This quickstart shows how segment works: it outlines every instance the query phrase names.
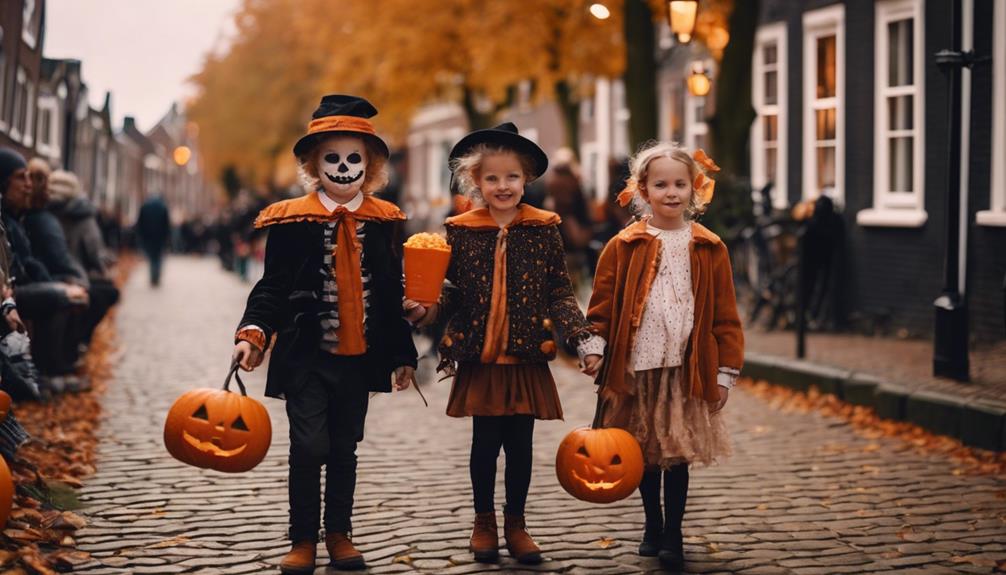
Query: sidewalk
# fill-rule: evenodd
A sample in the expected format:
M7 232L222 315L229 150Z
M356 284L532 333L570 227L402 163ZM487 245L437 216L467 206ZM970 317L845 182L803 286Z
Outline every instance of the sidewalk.
M814 385L849 402L874 407L882 417L910 421L935 432L959 438L969 445L995 450L1006 450L1006 342L980 346L970 352L972 382L965 383L932 376L932 341L872 337L850 334L813 333L807 335L805 360L796 360L796 335L792 332L766 332L759 329L747 331L745 375L801 389Z

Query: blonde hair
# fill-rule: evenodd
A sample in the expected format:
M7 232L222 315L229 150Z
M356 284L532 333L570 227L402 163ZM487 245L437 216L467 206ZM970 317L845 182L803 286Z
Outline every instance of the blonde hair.
M347 135L351 137L357 137L363 141L367 156L367 165L363 183L361 187L364 194L371 194L381 190L388 184L389 176L387 165L387 159L380 150L365 137L360 137L349 134L334 134L318 139L314 147L306 154L298 157L298 173L303 186L308 190L315 191L323 189L318 171L318 157L324 141L329 137Z
M451 160L449 166L452 172L460 192L470 199L482 201L481 193L478 187L478 172L486 156L509 153L517 156L528 184L535 179L533 175L535 167L534 159L511 148L502 145L482 143L475 146L464 155Z
M695 179L699 174L708 175L702 167L685 148L676 143L652 141L643 145L637 153L630 161L630 176L626 181L626 189L633 195L632 210L639 216L645 208L638 203L635 198L641 198L649 172L650 163L657 158L667 158L683 163L689 171L689 183L691 190L689 201L685 211L686 218L690 219L705 212L707 207L700 199L694 188Z

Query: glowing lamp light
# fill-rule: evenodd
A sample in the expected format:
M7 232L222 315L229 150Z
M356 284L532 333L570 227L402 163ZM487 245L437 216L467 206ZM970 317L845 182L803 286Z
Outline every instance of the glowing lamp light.
M173 159L175 163L179 166L184 166L188 163L191 158L192 154L191 149L186 146L179 146L174 149L173 154Z
M589 10L592 16L593 16L599 20L607 20L610 16L610 10L603 4L599 3L595 3L590 6Z
M668 0L668 20L671 31L679 44L688 44L691 40L693 36L696 23L699 4L698 0Z
M702 97L706 96L711 91L711 79L706 72L702 62L694 62L691 72L687 80L687 84L689 91L693 96Z

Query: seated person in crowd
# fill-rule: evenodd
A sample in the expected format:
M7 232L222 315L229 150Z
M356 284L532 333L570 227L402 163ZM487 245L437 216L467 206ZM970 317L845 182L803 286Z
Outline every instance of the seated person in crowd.
M58 219L64 233L69 256L77 267L83 270L89 284L88 291L90 302L87 312L83 316L83 321L81 337L84 344L89 344L94 330L108 311L119 300L119 291L114 284L109 269L115 259L107 250L97 219L97 209L85 194L76 175L67 171L57 170L50 175L48 189L35 192L34 199Z
M42 386L51 393L58 393L65 389L76 390L86 386L86 381L75 374L75 367L79 354L76 337L72 328L72 314L85 310L88 303L87 289L79 285L56 280L44 262L33 253L32 245L19 219L30 208L31 190L24 178L11 177L27 164L14 150L2 150L4 158L17 157L11 165L18 166L7 173L0 173L2 200L2 222L11 250L10 275L13 279L14 293L20 315L31 324L32 342L32 353L43 377Z

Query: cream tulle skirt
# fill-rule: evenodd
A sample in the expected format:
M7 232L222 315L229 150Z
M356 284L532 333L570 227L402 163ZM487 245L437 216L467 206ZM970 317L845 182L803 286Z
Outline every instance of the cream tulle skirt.
M620 427L632 433L640 443L646 465L667 468L678 463L699 463L708 465L731 454L731 447L722 412L709 414L710 404L700 398L690 397L683 388L679 367L638 371L633 375L635 395L608 401L603 419L604 427Z

